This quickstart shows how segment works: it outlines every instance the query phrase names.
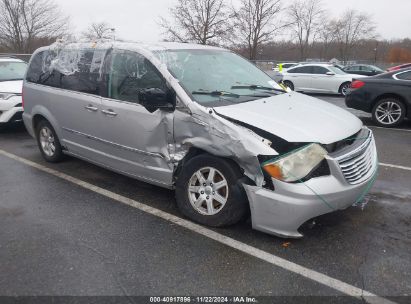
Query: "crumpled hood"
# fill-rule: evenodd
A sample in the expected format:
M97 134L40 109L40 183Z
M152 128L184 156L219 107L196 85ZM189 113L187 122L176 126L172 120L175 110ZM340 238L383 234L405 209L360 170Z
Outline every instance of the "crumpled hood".
M19 80L15 81L0 81L0 93L12 93L21 94L22 92L23 82L22 80Z
M215 108L215 112L222 115L258 128L284 139L289 142L317 142L323 144L330 144L344 139L353 135L360 130L363 124L358 118L347 111L324 101L309 96L294 92L238 104Z

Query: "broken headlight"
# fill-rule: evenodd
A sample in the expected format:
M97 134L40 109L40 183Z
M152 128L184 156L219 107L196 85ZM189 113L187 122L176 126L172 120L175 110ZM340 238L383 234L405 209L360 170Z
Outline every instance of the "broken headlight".
M327 154L326 150L318 144L310 144L296 151L287 154L266 162L262 164L263 169L273 178L286 182L297 182L305 177L322 162Z

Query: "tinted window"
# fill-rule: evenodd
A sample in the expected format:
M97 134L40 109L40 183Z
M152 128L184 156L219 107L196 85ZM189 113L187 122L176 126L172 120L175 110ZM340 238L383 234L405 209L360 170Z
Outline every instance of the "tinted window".
M156 88L165 91L167 90L166 84L161 75L151 63L141 55L133 52L123 51L125 52L118 52L113 54L112 59L111 72L109 76L108 93L109 98L136 103L140 103L140 94L143 90Z
M349 67L348 67L344 70L351 71L360 71L360 67L358 66L351 66Z
M302 66L304 67L299 67L288 70L288 73L300 73L311 74L312 68L311 66Z
M61 88L90 94L99 95L100 73L101 68L105 54L105 50L86 50L76 51L69 50L59 53L59 65L55 68L61 73Z
M406 72L399 74L396 75L397 78L403 80L411 80L411 71L407 71L409 72Z
M99 93L100 72L105 54L105 50L63 50L57 52L50 50L40 52L35 55L32 60L27 75L27 81L45 85L86 93L98 95Z
M312 69L312 73L315 74L327 74L325 73L330 72L329 70L323 67L319 66L313 66Z

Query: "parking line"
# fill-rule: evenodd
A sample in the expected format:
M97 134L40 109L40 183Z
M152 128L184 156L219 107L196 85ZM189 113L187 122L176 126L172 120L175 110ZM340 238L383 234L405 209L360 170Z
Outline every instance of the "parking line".
M286 270L294 273L338 291L346 295L360 299L364 299L367 303L376 304L396 304L396 303L367 291L321 273L259 249L194 223L163 211L115 193L91 184L76 178L34 162L7 152L0 149L0 154L14 160L54 176L72 183L81 187L142 211L149 214L163 219L186 229L204 236L232 248Z
M405 129L393 128L389 128L374 126L366 126L369 128L374 128L378 129L391 130L398 131L411 132L411 130Z
M411 167L408 167L396 165L383 163L379 163L380 166L392 168L404 170L411 171Z

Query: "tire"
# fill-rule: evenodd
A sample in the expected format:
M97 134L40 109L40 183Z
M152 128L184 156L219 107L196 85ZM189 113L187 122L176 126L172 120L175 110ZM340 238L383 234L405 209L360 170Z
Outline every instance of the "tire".
M351 82L348 82L344 83L340 86L339 91L340 94L344 96L348 95L347 94L347 91L350 87L351 86Z
M282 82L284 83L283 84L287 87L293 91L294 91L295 88L292 82L287 80L286 80Z
M196 222L207 226L220 227L232 225L245 218L249 211L248 201L241 180L244 177L235 163L228 161L206 154L202 154L191 159L184 165L176 183L176 196L177 206L183 215ZM214 171L214 179L209 179L212 168ZM205 180L199 179L200 174ZM194 205L197 201L197 207Z
M391 128L389 127L395 127L401 124L404 120L406 113L406 109L403 103L396 97L387 97L381 99L377 102L373 108L372 113L372 118L375 123L379 126Z
M63 160L64 156L60 142L54 129L48 121L43 120L38 123L36 130L36 137L38 146L43 157L47 162L55 163L59 162Z

